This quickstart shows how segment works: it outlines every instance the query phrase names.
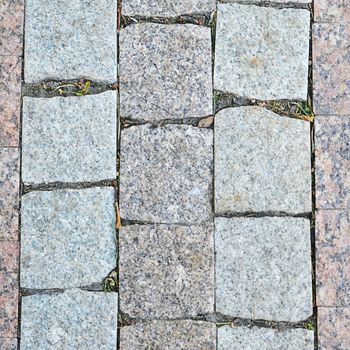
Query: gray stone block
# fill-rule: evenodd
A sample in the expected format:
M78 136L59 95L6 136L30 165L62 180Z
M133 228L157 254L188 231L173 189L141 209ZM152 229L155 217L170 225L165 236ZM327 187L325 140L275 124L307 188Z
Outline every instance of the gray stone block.
M114 179L116 175L116 91L110 91L99 94L80 97L56 97L48 99L24 97L23 108L22 170L22 179L24 183L30 183L34 184L54 182L73 182L96 181L107 179Z
M115 293L96 293L72 289L60 294L48 294L27 296L22 298L21 324L21 350L66 350L89 349L107 350L116 349L117 345L117 331L118 295Z
M311 189L310 128L309 123L304 121L280 116L261 107L241 107L224 109L217 114L215 120L215 207L216 213L243 212L279 211L291 213L302 213L311 211Z
M117 0L101 0L97 1L85 0L58 0L54 1L26 0L25 29L25 67L24 74L26 83L36 82L45 79L68 79L85 78L112 83L117 80Z
M147 23L149 24L136 24L122 29L120 35L120 100L121 116L124 118L153 121L168 119L203 117L212 114L212 74L211 51L211 28L194 25L166 25Z
M308 80L310 12L302 9L278 9L253 5L227 4L218 4L218 10L216 44L214 84L215 89L236 94L245 97L265 100L288 99L299 99L306 100L307 96Z
M201 223L211 218L211 203L213 160L213 135L212 130L183 125L170 125L155 128L149 125L144 125L123 129L121 136L121 153L120 198L121 215L123 219L143 221L153 223Z
M216 293L216 311L234 317L294 322L304 320L312 315L312 282L311 259L310 224L308 219L284 217L266 217L262 218L216 218L215 223L216 279L217 288Z
M183 318L214 312L214 259L213 228L212 224L208 223L200 226L164 225L138 225L126 226L121 229L119 241L120 245L119 256L120 280L119 285L121 310L130 316L146 319L158 318L165 319Z
M32 192L22 197L21 263L21 286L25 288L43 289L54 288L67 288L83 286L102 281L116 265L114 188L92 188L80 190L60 190L48 192Z

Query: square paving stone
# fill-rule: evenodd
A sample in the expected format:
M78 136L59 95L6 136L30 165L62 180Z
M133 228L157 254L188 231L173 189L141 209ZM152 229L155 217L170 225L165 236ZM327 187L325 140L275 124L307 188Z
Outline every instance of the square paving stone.
M118 295L115 293L96 293L72 289L60 294L37 295L22 297L21 332L21 350L56 350L61 349L67 350L88 349L111 350L117 348L117 311Z
M211 219L212 174L213 168L213 134L212 130L183 125L170 125L155 128L147 125L122 129L121 142L120 199L121 215L123 219L133 220L156 223L200 223Z
M0 336L0 350L17 350L17 342L18 342L17 338L1 338Z
M68 79L85 78L112 83L117 80L117 0L101 0L97 1L85 0L60 0L54 1L26 0L25 27L25 79L27 83L35 82L45 79Z
M219 4L217 22L214 85L215 89L250 98L255 98L263 100L292 99L299 99L306 100L307 96L308 80L309 31L310 15L309 11L298 9L283 9L267 8L253 5L225 4Z
M126 226L121 229L119 238L120 250L120 259L119 263L120 279L119 284L121 311L132 317L139 317L144 319L161 318L165 319L195 316L201 314L205 314L214 311L214 261L213 228L211 223L199 226L165 225L138 225Z
M282 211L292 213L311 212L311 191L310 128L309 123L304 121L280 116L261 107L241 107L224 109L215 116L215 211L220 214L236 212Z
M22 170L22 182L36 184L54 182L89 182L116 178L116 94L113 90L101 94L78 97L30 98L25 96L23 106Z
M280 331L275 329L263 328L234 327L225 326L218 328L218 350L245 350L249 349L270 350L279 350L283 349L294 350L314 350L314 333L305 329L296 329Z
M32 192L22 197L21 262L21 287L38 289L59 288L67 288L90 285L97 282L101 282L116 265L114 188L92 188L80 190L60 190L45 192Z
M316 204L317 208L328 209L350 208L350 174L349 170L350 166L350 116L345 117L335 116L316 116L315 128L316 184Z
M312 284L311 261L310 226L309 220L301 218L275 217L265 217L261 218L216 218L215 223L216 281L217 286L216 295L216 310L221 313L233 317L294 322L304 320L312 315Z
M183 320L175 321L162 321L154 321L143 323L139 323L132 326L122 327L120 332L121 336L120 350L141 350L156 349L179 350L216 350L216 328L215 324L204 322L199 322Z
M339 22L346 22L350 21L350 2L347 0L314 0L314 11L315 21Z
M204 26L190 25L135 24L122 29L120 36L120 100L121 116L124 118L153 121L164 119L204 117L212 114L212 74L211 51L211 29Z

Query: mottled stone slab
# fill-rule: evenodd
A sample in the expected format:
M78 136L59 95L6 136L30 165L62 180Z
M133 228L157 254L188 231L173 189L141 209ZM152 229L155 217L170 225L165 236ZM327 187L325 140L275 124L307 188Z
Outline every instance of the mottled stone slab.
M120 310L132 317L139 317L145 319L159 318L164 319L182 318L204 314L214 311L214 261L213 228L210 223L199 226L153 225L139 225L125 226L120 230L119 245L119 267L120 279L119 283L120 299Z
M315 123L315 144L316 148L315 152L316 158L316 204L317 208L328 209L350 208L350 116L317 116Z
M350 321L350 307L329 308L319 307L318 310L318 350L344 349L350 349L350 339L349 335Z
M20 95L21 91L21 66L22 62L20 57L10 56L0 56L0 95L8 95L13 96Z
M215 212L221 214L230 212L269 211L281 211L293 213L311 212L310 128L308 123L304 121L280 116L261 107L240 107L224 109L217 114L215 120Z
M11 272L18 272L19 260L19 243L17 242L5 241L0 241L0 272L8 273Z
M51 294L35 295L22 298L21 331L21 350L25 350L90 349L109 350L117 348L117 325L118 295L115 293L96 293L72 289L60 294Z
M26 0L25 30L25 79L27 83L39 81L45 79L63 79L88 78L94 80L114 83L117 78L117 0L104 0L94 1L80 0L72 1L68 0L48 1L44 3L40 0Z
M1 338L0 336L0 350L17 350L17 342L18 342L17 338Z
M153 121L164 119L179 118L203 117L212 114L212 74L211 51L211 28L194 25L166 25L147 23L149 24L136 24L122 29L120 36L120 99L121 117L126 118L139 119Z
M120 204L122 219L137 220L156 223L201 223L211 218L211 204L213 157L213 135L212 130L183 125L170 125L155 128L147 125L123 129L121 137Z
M0 148L0 215L1 219L0 224L0 240L18 240L19 200L19 188L20 184L19 165L19 151L15 148Z
M350 22L350 2L347 0L314 0L314 11L315 21L338 22Z
M310 224L308 220L301 218L279 217L266 217L262 218L216 218L215 223L216 279L216 311L234 317L294 322L304 320L312 315L312 286L310 232Z
M21 287L38 289L59 288L67 288L90 285L97 282L101 282L116 265L114 188L107 187L78 190L59 190L47 192L32 192L22 197L21 234Z
M22 182L36 184L54 182L71 182L98 181L106 179L114 179L116 175L116 91L109 91L101 94L78 97L55 97L50 99L25 97L23 105L22 160Z
M217 22L214 85L215 89L236 94L245 97L265 100L288 99L299 99L306 100L307 96L308 76L309 33L310 11L299 9L278 9L267 7L232 4L218 4L218 15Z
M216 328L215 324L204 322L199 322L183 320L177 321L152 321L144 323L139 323L132 326L122 327L120 331L121 336L120 345L120 350L141 350L156 349L179 350L199 349L204 350L216 350Z
M7 147L15 147L19 146L19 123L20 117L21 97L19 93L18 95L8 94L0 95L0 146Z

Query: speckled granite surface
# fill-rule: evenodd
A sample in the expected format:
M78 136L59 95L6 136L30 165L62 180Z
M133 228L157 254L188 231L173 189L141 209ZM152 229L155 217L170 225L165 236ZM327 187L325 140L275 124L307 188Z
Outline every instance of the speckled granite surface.
M325 22L323 21L330 22L350 22L350 2L347 0L314 0L314 11L315 21L319 22L320 21Z

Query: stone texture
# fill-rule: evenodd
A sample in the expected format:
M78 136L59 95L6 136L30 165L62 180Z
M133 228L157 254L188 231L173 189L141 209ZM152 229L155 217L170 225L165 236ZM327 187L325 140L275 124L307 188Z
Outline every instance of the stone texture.
M54 350L63 349L67 350L86 349L92 349L107 350L116 349L117 345L117 299L118 295L115 293L96 293L83 291L76 289L72 289L61 294L45 295L35 295L22 298L21 337L21 350Z
M25 288L45 289L52 288L66 288L83 286L102 281L116 265L114 188L92 188L80 190L61 190L46 192L32 192L22 197L21 261L21 286Z
M275 329L263 328L259 328L237 327L233 328L228 326L218 327L218 350L245 350L249 349L270 350L279 350L283 349L294 350L314 350L314 333L305 329L296 329L281 331Z
M121 328L121 337L120 350L141 350L156 349L179 350L216 350L216 325L211 323L180 320L178 321L153 321L145 323L139 323L135 325Z
M307 96L308 78L309 32L310 13L306 10L294 9L277 9L235 4L218 4L214 84L215 89L236 94L245 97L265 100L288 99L299 99L306 100Z
M312 315L312 284L311 265L310 224L308 220L301 218L279 217L266 217L262 218L219 218L215 219L216 269L216 311L234 317L294 322L304 320Z
M18 342L17 338L1 338L0 336L0 350L17 350L17 342Z
M21 103L20 101L21 99L20 94L16 95L7 94L1 95L0 93L0 146L10 147L14 147L19 146L19 124Z
M122 29L120 36L120 96L121 116L125 118L140 119L151 121L174 118L204 117L212 114L212 78L211 47L211 32L210 28L194 25L164 25L148 23L149 24L136 24Z
M350 104L350 92L349 88L350 82L350 63L349 46L350 28L347 23L343 23L336 25L329 23L317 23L313 25L313 78L314 84L313 88L314 110L317 114L323 114L344 115L349 114Z
M78 97L55 97L50 99L34 98L25 97L23 107L22 170L22 182L35 184L59 181L64 182L73 182L96 181L116 178L116 94L113 90L101 94Z
M120 309L132 317L139 317L145 319L159 318L166 319L182 318L204 314L214 311L214 261L213 228L211 224L206 224L201 226L155 225L138 225L126 226L121 229L119 238L120 250L119 272L121 277L119 282L120 300Z
M215 207L216 213L260 211L281 211L293 213L311 212L310 128L308 122L280 116L261 107L241 107L221 110L216 116L215 121Z
M101 0L97 1L83 0L72 1L68 0L47 1L44 3L40 0L26 0L25 32L25 79L27 83L39 81L45 79L65 79L86 78L113 83L117 80L117 0Z
M0 148L0 218L1 216L0 225L0 240L16 240L18 239L19 201L19 188L20 184L19 167L19 153L18 149L12 148Z
M18 272L19 260L19 246L18 242L17 242L0 241L0 272L6 272L4 273L14 272Z
M350 18L350 4L348 0L314 0L314 11L315 21L342 22L349 22Z
M12 95L10 96L20 95L21 91L21 66L22 62L20 57L10 56L0 56L0 95Z
M349 335L350 321L350 308L318 308L318 350L331 350L336 349L343 350L350 349L350 339Z
M349 171L350 165L350 117L330 116L317 116L315 123L315 129L316 181L316 208L331 209L350 208L350 175Z
M212 154L213 140L212 130L183 125L170 125L155 128L147 125L123 129L121 136L121 153L120 198L121 215L123 219L134 220L157 223L193 223L197 224L208 220L211 216L211 203L213 158Z

